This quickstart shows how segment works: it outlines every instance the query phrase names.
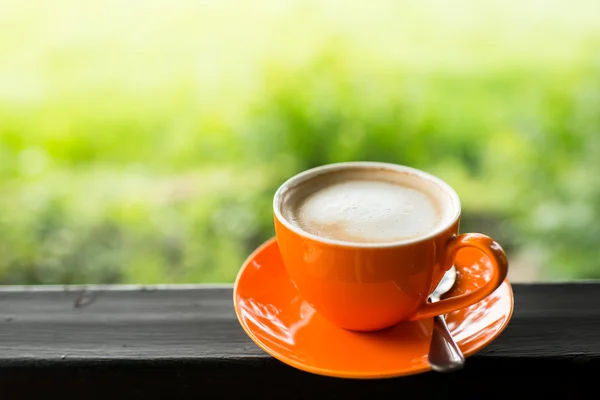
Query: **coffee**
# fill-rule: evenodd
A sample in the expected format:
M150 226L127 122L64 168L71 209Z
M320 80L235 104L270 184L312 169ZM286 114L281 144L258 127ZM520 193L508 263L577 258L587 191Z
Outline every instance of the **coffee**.
M426 172L406 166L379 162L359 161L329 164L310 169L293 176L280 185L273 197L274 225L279 253L288 278L295 288L289 294L297 294L320 315L339 327L353 331L375 331L390 327L402 321L416 321L463 309L483 300L504 283L508 270L508 260L500 245L488 236L478 233L458 234L461 211L460 200L455 190L442 180ZM466 286L478 288L458 296L430 303L428 296L439 283L448 267L454 264ZM470 281L482 274L470 274L474 260L485 264L486 269L481 286ZM462 252L466 248L471 249L469 253Z
M347 242L370 243L403 241L424 236L436 230L444 218L445 192L434 183L409 173L383 169L356 168L329 172L305 180L290 188L283 198L281 209L283 217L294 225L311 234L325 238Z

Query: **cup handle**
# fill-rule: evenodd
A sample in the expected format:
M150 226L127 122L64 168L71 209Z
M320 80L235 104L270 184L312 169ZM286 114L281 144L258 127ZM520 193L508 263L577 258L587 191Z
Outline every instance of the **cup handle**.
M506 277L508 272L508 261L505 252L499 244L489 237L485 235L476 233L468 233L456 236L451 239L448 244L448 258L449 256L448 269L452 265L459 250L466 247L476 248L485 254L491 262L492 266L492 274L484 285L471 292L464 294L444 299L433 303L428 302L421 306L409 320L418 320L448 313L457 310L465 308L482 300L491 294L502 284ZM462 276L468 276L469 272L464 271L464 266L456 265L457 271L462 272Z

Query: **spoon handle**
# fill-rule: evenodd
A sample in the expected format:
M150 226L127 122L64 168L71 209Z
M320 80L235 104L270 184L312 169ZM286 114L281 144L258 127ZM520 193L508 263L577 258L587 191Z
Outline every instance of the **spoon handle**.
M441 372L451 372L459 370L463 368L465 361L464 356L448 329L447 325L443 316L435 316L431 342L428 358L429 363L434 371Z

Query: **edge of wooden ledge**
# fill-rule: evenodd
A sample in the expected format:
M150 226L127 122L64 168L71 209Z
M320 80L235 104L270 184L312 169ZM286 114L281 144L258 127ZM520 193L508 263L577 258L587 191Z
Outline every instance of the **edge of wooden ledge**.
M0 293L25 292L68 292L91 291L141 291L139 292L154 291L195 290L210 289L233 289L233 283L206 283L204 284L91 284L61 285L0 285ZM580 280L558 281L522 282L511 282L512 285L525 286L549 286L572 285L591 285L600 284L600 279L594 280Z

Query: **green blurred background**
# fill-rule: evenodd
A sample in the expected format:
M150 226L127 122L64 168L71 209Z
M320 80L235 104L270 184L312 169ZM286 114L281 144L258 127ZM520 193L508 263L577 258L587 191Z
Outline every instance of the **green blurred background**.
M4 0L0 5L0 284L17 284L232 282L245 256L273 234L270 198L279 184L288 177L311 166L346 160L378 160L410 165L435 173L456 188L465 208L461 231L479 231L493 236L508 250L513 281L566 280L600 278L600 3L596 0L554 1L286 1L146 1Z

